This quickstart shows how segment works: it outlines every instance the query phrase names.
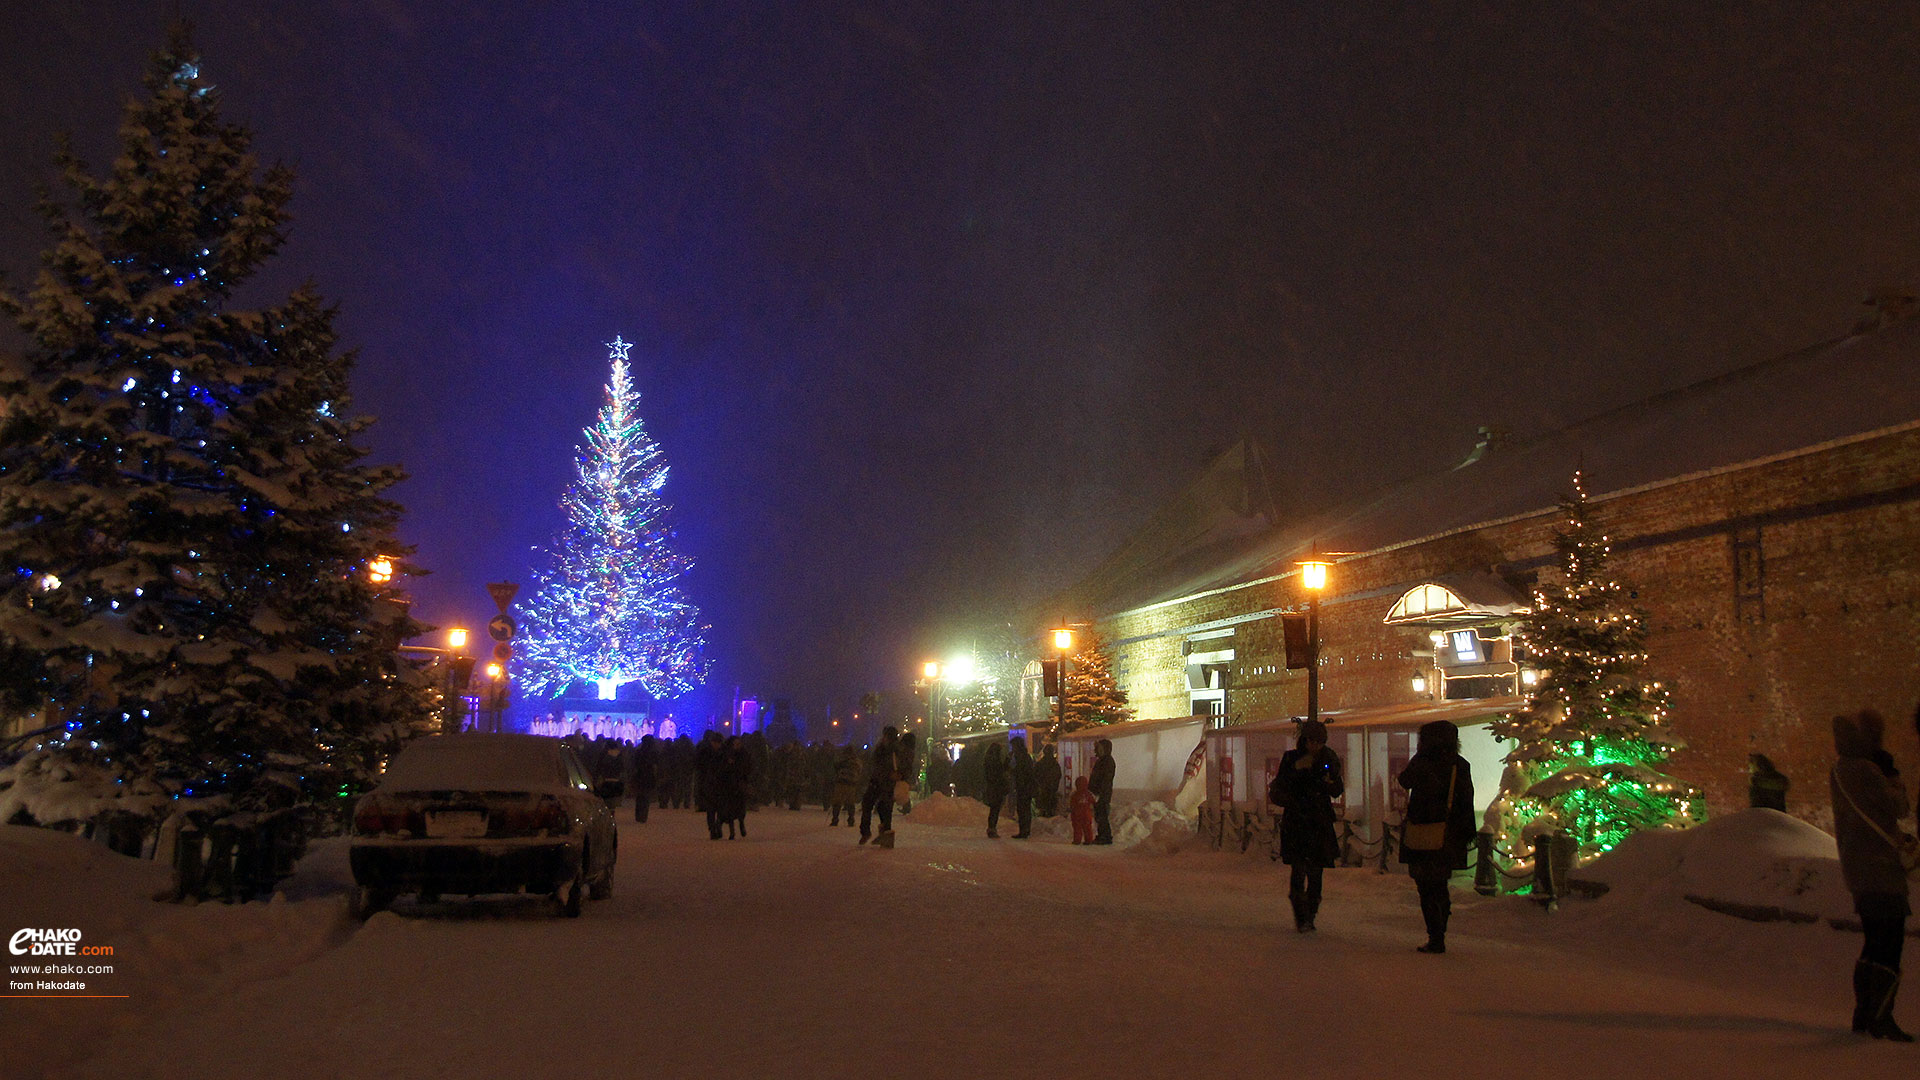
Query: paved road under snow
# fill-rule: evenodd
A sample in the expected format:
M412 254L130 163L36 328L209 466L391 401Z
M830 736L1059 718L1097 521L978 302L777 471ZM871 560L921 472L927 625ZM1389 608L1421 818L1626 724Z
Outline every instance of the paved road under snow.
M149 1077L823 1077L1690 1076L1914 1076L1920 1053L1845 1035L1847 937L1821 927L1760 927L1701 913L1539 913L1523 902L1460 897L1449 955L1418 955L1419 918L1408 880L1359 870L1333 873L1318 935L1295 935L1285 915L1283 867L1237 855L1074 848L1059 838L990 841L968 829L904 825L893 851L860 846L816 811L756 813L748 840L711 842L692 812L658 812L648 825L623 824L616 895L572 922L536 901L451 904L379 915L358 929L327 914L328 896L278 907L317 912L324 940L243 978L228 975L171 1001L155 993L90 1034L60 1076ZM167 919L246 918L245 909L166 909ZM1916 990L1900 1011L1914 1025Z

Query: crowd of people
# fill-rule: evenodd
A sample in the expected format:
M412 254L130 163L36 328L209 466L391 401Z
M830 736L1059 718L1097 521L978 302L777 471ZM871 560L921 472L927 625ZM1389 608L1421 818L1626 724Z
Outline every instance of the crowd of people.
M823 743L770 746L760 734L726 736L709 730L698 743L685 735L667 742L648 736L632 747L609 739L576 742L596 780L621 779L634 802L636 821L645 822L655 798L662 809L692 807L705 813L711 839L744 837L749 807L814 803L826 810L830 827L858 825L860 844L893 845L892 815L896 806L906 807L921 767L912 735L889 726L867 752ZM1841 868L1863 928L1863 947L1855 965L1853 1031L1878 1039L1914 1041L1892 1018L1910 909L1909 883L1920 846L1902 827L1911 805L1895 761L1884 746L1884 718L1869 711L1833 719L1836 762L1829 777ZM1453 874L1465 868L1478 831L1472 772L1454 724L1440 719L1421 726L1416 752L1396 780L1408 792L1399 854L1417 890L1427 939L1416 951L1445 954ZM1335 803L1344 793L1344 771L1323 723L1303 721L1294 747L1283 756L1267 795L1280 810L1280 858L1289 868L1288 895L1297 932L1314 932L1323 896L1324 871L1340 862ZM926 766L936 786L979 797L988 809L986 836L998 839L1002 814L1011 809L1017 839L1031 838L1034 815L1055 816L1062 793L1062 769L1051 745L1036 760L1022 736L973 745L953 763L938 754ZM1074 844L1110 844L1115 765L1110 740L1098 740L1090 775L1075 777L1067 798ZM1768 760L1754 760L1754 805L1783 808L1787 782Z

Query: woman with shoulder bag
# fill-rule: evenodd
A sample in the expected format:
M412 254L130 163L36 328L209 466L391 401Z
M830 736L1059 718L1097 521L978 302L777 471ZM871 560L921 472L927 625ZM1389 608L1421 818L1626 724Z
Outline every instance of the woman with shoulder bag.
M1914 1039L1891 1018L1899 983L1906 919L1910 913L1908 876L1912 869L1912 839L1901 831L1898 820L1907 814L1906 794L1891 756L1883 748L1884 721L1876 712L1864 711L1852 716L1836 716L1832 722L1838 759L1830 774L1835 833L1843 875L1862 923L1864 942L1854 970L1855 1006L1851 1030L1877 1038L1910 1043Z
M1429 941L1416 951L1432 954L1445 953L1445 937L1451 909L1449 881L1453 872L1467 865L1466 854L1476 832L1470 766L1460 755L1458 727L1442 719L1421 726L1416 754L1397 779L1408 792L1402 838L1401 858L1416 884Z

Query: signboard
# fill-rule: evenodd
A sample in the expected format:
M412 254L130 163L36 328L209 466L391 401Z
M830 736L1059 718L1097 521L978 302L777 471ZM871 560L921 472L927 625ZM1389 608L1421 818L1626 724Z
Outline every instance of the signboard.
M1224 807L1231 806L1234 801L1234 778L1233 759L1223 755L1219 760L1220 767L1219 790L1219 804Z
M500 611L504 613L511 604L519 587L517 583L509 582L487 583L486 589Z
M488 624L489 635L497 642L508 642L514 637L517 627L515 621L504 614L500 614L491 619Z
M495 645L493 649L493 655L495 659L503 662L511 660L514 654L513 649L511 645L503 641Z

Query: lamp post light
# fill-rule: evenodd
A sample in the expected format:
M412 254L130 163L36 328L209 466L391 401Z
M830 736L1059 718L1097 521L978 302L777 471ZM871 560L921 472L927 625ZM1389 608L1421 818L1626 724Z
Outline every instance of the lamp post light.
M1056 721L1053 738L1056 742L1064 730L1066 699L1068 658L1073 642L1073 633L1070 628L1063 627L1052 630L1052 643L1059 654L1057 662L1057 699Z
M1318 666L1320 642L1318 609L1320 594L1327 584L1329 563L1315 554L1300 562L1302 586L1308 591L1309 604L1307 638L1308 668L1307 703L1307 721L1319 721L1319 678Z

